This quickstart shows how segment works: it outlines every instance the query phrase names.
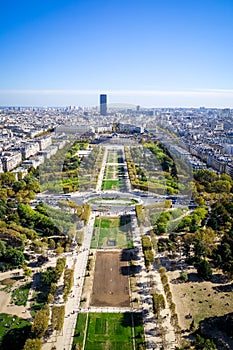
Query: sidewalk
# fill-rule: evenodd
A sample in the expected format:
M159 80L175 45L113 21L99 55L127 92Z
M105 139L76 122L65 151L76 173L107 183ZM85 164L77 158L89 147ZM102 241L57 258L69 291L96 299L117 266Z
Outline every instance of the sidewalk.
M71 292L69 296L68 300L65 305L65 317L64 321L63 330L59 336L54 332L50 338L43 344L43 350L51 350L52 346L56 346L56 350L71 350L73 341L73 337L75 329L78 313L80 309L80 303L84 281L87 262L88 261L89 251L92 235L93 228L95 219L95 215L92 213L89 222L85 229L84 239L83 244L79 252L73 252L72 256L70 253L67 257L66 263L69 268L74 268L74 284Z
M162 345L162 339L160 335L158 335L158 321L154 315L153 308L153 301L151 293L153 289L151 285L155 286L155 291L158 293L163 295L165 300L166 301L166 297L163 288L159 272L152 266L149 272L144 266L144 257L142 249L141 241L141 237L145 232L140 233L140 228L138 227L136 215L135 214L132 218L134 237L134 247L138 249L138 264L143 267L139 273L139 289L140 287L139 295L142 307L143 313L144 330L146 342L146 349L151 350L160 349ZM169 350L175 349L176 345L176 339L174 329L170 322L170 310L166 302L166 308L161 312L162 322L162 327L166 330L165 339L165 345L169 346ZM146 231L144 227L144 231Z

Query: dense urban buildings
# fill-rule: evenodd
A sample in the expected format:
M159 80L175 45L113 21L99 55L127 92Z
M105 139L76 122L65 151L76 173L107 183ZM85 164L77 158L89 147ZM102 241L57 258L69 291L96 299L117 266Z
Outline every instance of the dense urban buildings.
M191 163L194 169L205 168L211 168L218 172L225 172L232 176L233 172L233 111L229 109L185 108L170 109L166 108L159 109L155 108L149 109L136 107L131 109L127 108L109 108L107 117L107 95L102 94L100 98L100 115L96 107L92 108L73 107L61 108L49 108L9 107L0 109L0 143L0 171L11 171L21 164L28 167L30 165L38 166L42 161L43 157L50 157L56 148L60 148L59 143L64 142L61 135L65 138L69 135L88 135L96 139L100 133L108 133L117 132L129 134L137 133L146 138L151 137L161 139L173 153ZM60 138L57 142L55 138L58 134ZM52 131L46 135L48 130Z
M0 109L0 177L1 181L0 222L1 270L0 281L3 285L10 276L10 283L15 274L30 279L25 289L25 278L19 279L10 299L5 288L0 291L1 300L0 313L5 328L15 326L7 321L9 307L11 312L32 324L35 339L28 334L24 335L25 346L17 349L32 350L32 342L37 342L36 350L58 350L89 349L89 343L93 342L91 333L99 336L94 341L94 349L114 348L116 343L123 348L139 350L187 349L187 334L196 338L197 346L191 349L200 349L195 331L206 329L204 342L215 337L208 333L208 317L223 317L224 325L229 323L227 311L232 312L232 291L229 282L233 275L232 250L232 240L229 229L233 226L232 214L233 162L233 111L229 109L185 108L145 108L137 106L130 108L108 108L108 115L101 115L97 107L91 108L70 106L65 108L14 108L8 107ZM21 297L22 289L27 291L24 307L18 306L17 295ZM39 303L35 313L40 293L46 291L43 304ZM44 320L43 330L37 331L38 318ZM104 94L101 102L108 102ZM224 340L226 347L232 341Z

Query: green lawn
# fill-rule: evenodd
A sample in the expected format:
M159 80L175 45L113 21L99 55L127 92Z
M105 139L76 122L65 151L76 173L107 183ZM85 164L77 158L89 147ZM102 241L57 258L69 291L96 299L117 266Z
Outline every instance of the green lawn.
M102 185L102 190L119 190L119 180L103 180Z
M116 180L112 180L106 179L108 180L103 180L102 185L102 190L125 190L126 188L125 179L123 178Z
M123 166L113 165L107 164L110 163L117 163L122 161L122 153L121 151L118 155L118 152L111 152L111 150L108 154L108 163L106 164L103 181L102 184L102 190L125 190L126 187L125 182L124 175L125 177L125 169Z
M99 205L112 205L110 206L117 205L121 205L128 206L139 203L137 202L139 201L134 199L128 198L117 198L111 197L101 198L97 197L89 200L88 203Z
M14 305L22 306L20 305L26 306L27 301L30 288L31 284L30 282L21 286L14 291L12 293L11 299L11 303L16 304Z
M31 329L31 325L27 320L21 319L15 315L14 316L6 314L0 314L0 350L22 350L25 342L29 335Z
M130 216L126 216L116 217L102 218L95 218L94 231L91 244L91 249L100 248L114 247L121 248L133 248L132 237L131 227ZM111 244L112 241L112 246Z
M118 314L120 313L90 313L88 316L88 322L85 346L85 350L133 350L132 321L131 313ZM75 344L79 344L81 349L83 345L87 314L79 314L76 327L73 345L73 349L75 348ZM139 346L144 344L144 335L141 314L133 314L136 350Z

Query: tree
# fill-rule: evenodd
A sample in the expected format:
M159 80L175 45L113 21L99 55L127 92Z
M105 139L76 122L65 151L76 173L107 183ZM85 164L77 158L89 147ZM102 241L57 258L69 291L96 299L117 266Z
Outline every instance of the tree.
M26 185L26 182L23 180L19 180L21 181L18 181L13 184L13 188L14 192L17 192L21 190L25 189Z
M0 199L0 218L3 218L4 219L7 212L7 205L3 199ZM1 194L0 192L0 196L1 198Z
M0 176L0 180L1 178L2 185L12 185L16 182L16 178L14 173L8 172L4 172L6 173L2 173Z
M232 184L227 180L216 180L218 181L214 181L211 187L212 192L220 193L224 192L229 193L232 187Z
M206 252L206 247L203 241L199 240L200 239L195 239L194 243L193 241L194 247L194 255L195 261L199 262L200 261L202 257L206 257L207 253Z
M70 292L73 285L74 275L74 271L75 270L66 268L64 274L64 282L63 295L64 301L66 301L68 300L68 296Z
M197 333L195 344L195 349L198 350L217 350L217 348L213 340L202 337L198 334Z
M46 309L42 309L37 312L35 316L34 321L32 325L32 332L34 333L35 337L39 338L43 337L46 332L48 328L48 320L49 322L48 316L48 312Z
M6 251L6 243L4 241L0 240L0 257L5 255Z
M197 265L197 271L199 276L201 277L205 280L210 280L212 276L212 270L208 261L203 259L199 261Z
M54 270L56 278L56 280L57 282L60 278L64 270L66 263L66 258L62 257L64 258L58 258L57 261L56 266Z
M54 268L50 267L48 269L41 274L41 282L47 285L51 285L51 283L53 283L57 282L57 278Z
M180 278L182 282L187 282L188 281L188 277L187 272L183 271L181 271L180 274Z
M40 191L40 187L39 183L37 179L31 176L28 176L24 178L24 180L26 183L26 187L27 189L36 193L39 193Z
M56 245L55 241L52 239L50 239L49 242L49 248L51 249L55 249Z
M64 248L60 246L58 246L55 250L56 255L60 255L64 252Z
M204 185L207 190L209 190L211 186L211 185L214 181L218 180L218 175L214 172L210 170L200 169L202 170L197 171L194 175L194 179L198 181L200 184Z
M158 222L157 225L156 229L157 233L162 234L162 233L166 233L167 231L167 224L163 222Z
M26 277L30 277L32 274L32 270L30 268L26 267L24 269L24 274Z
M42 348L42 340L37 338L35 339L27 339L24 346L23 350L41 350Z
M6 202L8 198L8 192L7 188L0 188L0 196L2 203L6 203Z
M161 310L165 308L165 301L163 295L161 294L154 293L153 296L153 307L155 315L158 316Z
M50 304L54 301L54 295L50 293L49 292L47 299L47 303Z
M201 229L197 232L195 234L195 238L200 241L202 242L202 243L205 247L205 253L207 256L211 256L216 248L217 244L216 246L217 237L216 232L211 228L208 227L204 229Z
M25 263L25 258L23 252L17 249L11 248L11 247L7 249L5 256L6 261L9 261L12 265L16 267L20 267L24 265Z
M52 309L52 313L51 324L52 328L59 332L61 331L64 323L65 311L65 306L63 305L61 306L53 306Z
M191 257L192 248L193 240L193 234L187 234L182 237L182 244L183 252L187 259L189 260Z

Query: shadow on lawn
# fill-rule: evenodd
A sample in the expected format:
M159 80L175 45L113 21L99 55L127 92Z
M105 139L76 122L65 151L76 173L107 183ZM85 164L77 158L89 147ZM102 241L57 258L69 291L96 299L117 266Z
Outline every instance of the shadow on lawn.
M30 325L19 328L11 329L5 333L2 339L2 341L0 345L0 350L19 350L23 349L26 340L29 336L31 331L31 326L28 326Z
M126 312L125 314L124 312L122 319L121 318L121 323L123 327L132 327L132 319L133 321L134 327L136 327L143 326L142 315L142 313L134 313Z

